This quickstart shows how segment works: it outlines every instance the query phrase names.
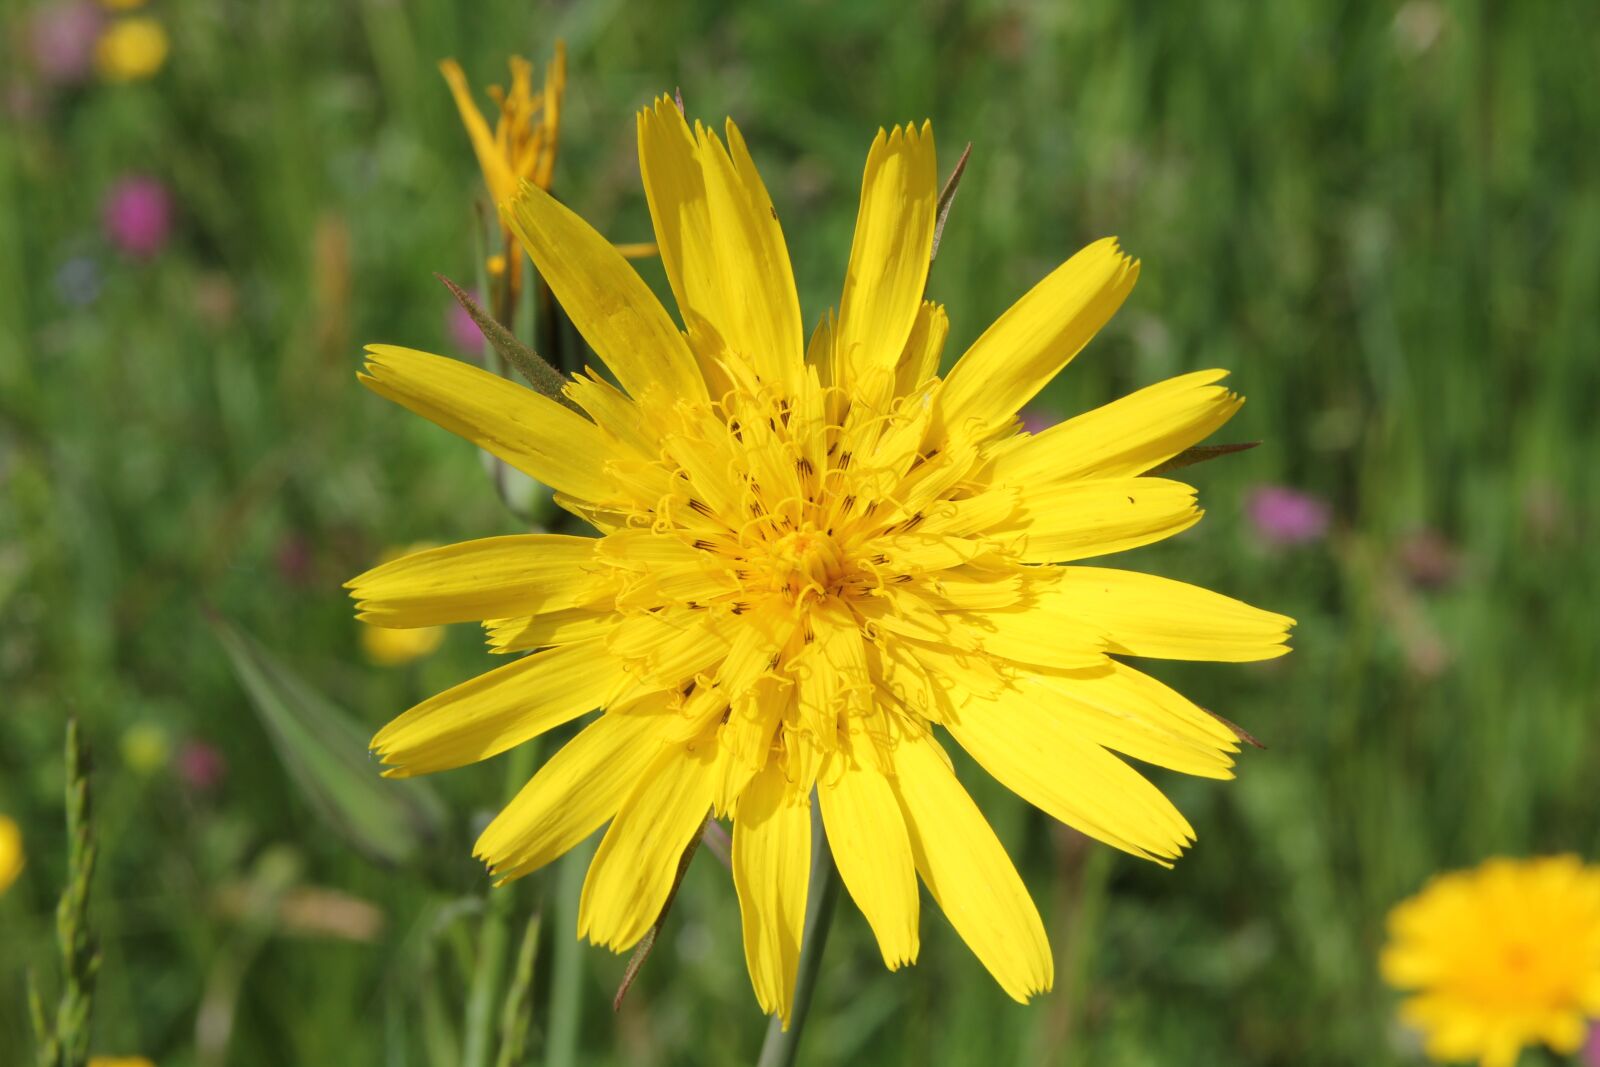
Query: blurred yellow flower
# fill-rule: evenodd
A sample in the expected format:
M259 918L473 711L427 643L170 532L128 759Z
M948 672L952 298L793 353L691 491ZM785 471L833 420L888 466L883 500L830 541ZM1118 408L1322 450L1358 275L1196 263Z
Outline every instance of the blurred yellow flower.
M532 63L519 55L510 58L511 84L509 91L497 85L488 89L499 110L492 132L473 98L461 66L453 59L444 60L438 65L449 86L479 163L491 200L497 205L513 197L521 180L530 181L542 188L549 189L559 145L559 125L566 80L565 42L557 41L551 63L547 68L543 93L535 93L532 88Z
M150 77L160 70L167 58L169 47L167 34L159 21L146 15L117 19L107 28L96 43L95 64L102 77L111 82L130 82Z
M142 1056L93 1056L89 1058L88 1067L155 1067L154 1061Z
M1389 940L1380 959L1381 974L1395 988L1417 991L1401 1005L1401 1019L1424 1033L1428 1055L1439 1062L1476 1060L1484 1067L1511 1067L1524 1047L1542 1042L1562 1055L1576 1052L1584 1040L1587 1018L1600 1017L1600 870L1570 855L1526 860L1495 858L1475 869L1438 875L1419 893L1396 906L1388 917Z
M154 723L142 722L129 727L121 736L119 746L123 761L134 771L142 775L151 774L165 766L170 754L170 743L166 731Z
M663 98L637 116L641 169L663 263L686 333L612 243L532 181L500 209L557 299L621 387L594 373L568 380L564 397L585 414L466 363L388 345L370 345L363 383L556 489L555 502L597 529L597 537L545 534L494 537L425 551L383 565L349 582L363 619L403 628L482 620L496 650L530 654L417 705L380 730L372 745L394 776L425 774L482 760L600 708L480 836L475 851L501 881L533 872L611 821L590 867L579 907L579 934L620 952L638 943L662 912L683 852L712 813L734 819L731 856L749 974L762 1010L790 1018L809 886L813 788L842 881L868 921L890 969L919 956L918 878L1005 992L1022 1001L1052 986L1053 962L1041 917L1003 846L954 772L936 726L1007 787L1052 816L1129 853L1170 865L1194 839L1189 822L1123 755L1206 778L1228 778L1240 738L1225 724L1119 657L1250 662L1284 655L1291 620L1191 585L1138 572L1068 564L1161 541L1200 520L1193 487L1147 474L1223 425L1242 403L1211 369L1161 382L1038 434L1023 433L1016 414L1095 336L1133 289L1139 267L1110 237L1087 246L1037 283L940 377L947 314L925 298L939 192L931 125L880 130L867 155L855 235L838 312L824 315L807 348L791 264L776 212L736 126L722 140Z
M364 619L360 623L360 642L364 653L371 662L380 666L396 666L422 658L437 650L444 638L444 627L392 628ZM393 548L384 553L379 560L380 564L435 547L431 542L420 542L409 546Z
M8 890L20 874L25 865L25 856L20 828L14 819L0 814L0 895Z

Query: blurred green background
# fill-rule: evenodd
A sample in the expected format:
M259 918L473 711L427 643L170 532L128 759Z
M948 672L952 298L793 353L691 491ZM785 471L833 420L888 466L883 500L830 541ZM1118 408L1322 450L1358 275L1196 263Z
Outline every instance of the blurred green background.
M616 240L649 239L634 150L633 111L678 86L693 117L738 119L784 219L808 322L838 298L865 150L879 124L932 117L946 172L967 140L974 149L929 288L950 310L950 360L1037 278L1088 240L1114 232L1144 262L1140 286L1118 317L1045 396L1036 414L1054 420L1175 372L1222 365L1249 402L1221 440L1263 439L1262 448L1192 472L1210 514L1193 532L1126 562L1221 589L1300 619L1293 656L1261 666L1155 665L1155 673L1262 738L1230 783L1155 773L1196 826L1200 842L1172 872L1115 853L1048 822L966 765L958 768L1016 857L1052 931L1058 987L1026 1008L1009 1002L929 905L919 966L888 975L853 907L839 910L802 1064L1406 1064L1420 1059L1374 969L1386 910L1434 871L1501 853L1600 852L1595 606L1600 326L1600 7L1574 3L1288 0L1266 5L1070 2L720 4L704 0L625 5L376 0L340 5L153 0L172 50L157 74L127 83L46 74L34 21L61 3L7 6L0 179L0 811L21 823L29 865L0 903L0 1064L29 1061L24 968L53 981L52 907L64 873L61 736L67 715L81 716L96 753L102 861L92 907L105 948L93 1048L146 1054L163 1067L304 1064L470 1066L477 960L543 906L528 1063L739 1064L753 1061L764 1027L745 978L731 879L709 855L697 857L656 954L618 1015L609 1006L625 961L571 942L572 864L502 892L486 918L471 836L532 756L514 756L433 779L435 837L392 868L353 848L289 771L230 665L207 613L228 617L368 731L417 699L486 667L480 634L459 627L436 654L397 668L368 661L340 583L392 547L517 530L471 446L360 389L353 375L367 340L454 352L437 272L473 279L480 179L435 61L457 55L476 86L503 80L509 50L543 61L564 36L572 66L555 191ZM171 236L150 255L129 255L105 229L106 199L130 173L155 178L170 194ZM1285 544L1262 486L1289 486L1307 526ZM409 850L408 825L378 851Z

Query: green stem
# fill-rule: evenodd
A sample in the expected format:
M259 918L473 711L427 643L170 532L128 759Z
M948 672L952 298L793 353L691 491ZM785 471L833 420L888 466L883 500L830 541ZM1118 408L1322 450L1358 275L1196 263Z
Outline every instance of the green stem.
M819 816L816 797L812 796L813 852L808 891L808 903L790 1025L786 1031L777 1016L772 1017L756 1067L791 1067L795 1060L820 972L820 966L839 892L839 882Z
M545 1061L548 1067L574 1067L578 1063L577 1049L581 1025L584 959L582 945L575 935L580 894L589 860L592 854L592 846L586 845L570 850L558 863L554 911L552 985Z
M474 969L465 1013L462 1067L488 1067L496 1031L495 1007L499 1002L509 949L511 916L517 896L511 888L489 889L475 958ZM537 761L541 745L535 740L518 747L507 765L506 797L510 798L527 782Z

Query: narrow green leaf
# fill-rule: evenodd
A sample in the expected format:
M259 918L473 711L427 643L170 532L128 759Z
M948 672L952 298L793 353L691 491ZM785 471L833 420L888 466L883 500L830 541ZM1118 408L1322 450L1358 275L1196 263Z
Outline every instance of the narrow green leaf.
M657 918L650 929L636 947L628 963L613 1002L613 1011L620 1011L623 1000L651 954L665 923L690 864L702 840L701 834L695 834L681 855L672 886ZM708 817L707 825L714 821Z
M435 274L472 319L486 339L499 355L516 368L537 392L581 414L581 409L566 397L563 391L565 380L561 373L523 343L506 327L498 322L481 308L464 289L442 274Z
M1251 441L1238 443L1196 446L1185 450L1163 463L1144 473L1149 476L1159 475L1224 456L1249 450L1258 446L1261 441Z
M965 147L952 172L942 189L937 203L935 229L930 254L930 264L936 259L947 217L952 205L972 149L970 141Z
M244 632L217 616L212 624L233 668L291 777L318 816L353 847L377 861L398 866L413 858L426 840L436 837L443 822L444 805L424 782L382 779L367 749L366 734L341 710Z

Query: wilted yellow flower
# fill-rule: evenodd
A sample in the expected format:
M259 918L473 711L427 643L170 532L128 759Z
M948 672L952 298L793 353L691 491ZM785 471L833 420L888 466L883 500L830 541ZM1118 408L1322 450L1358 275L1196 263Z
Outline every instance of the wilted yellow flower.
M8 890L18 877L25 866L25 856L20 828L16 822L8 816L0 815L0 895Z
M112 82L127 82L145 79L159 71L167 58L169 47L167 34L160 22L149 16L135 16L116 20L109 25L96 43L95 64L102 77Z
M1587 1018L1600 1017L1600 867L1587 866L1571 855L1527 860L1493 858L1476 869L1438 875L1420 893L1396 906L1388 916L1389 940L1380 960L1383 976L1394 987L1417 992L1401 1005L1401 1019L1425 1033L1427 1054L1438 1061L1477 1061L1485 1067L1512 1067L1524 1046L1543 1043L1562 1054L1575 1053L1584 1040Z
M429 655L438 649L444 638L443 627L393 628L364 618L361 623L359 637L363 651L371 662L380 666L398 666ZM422 552L435 547L432 543L422 542L403 547L389 549L380 558L380 564L399 559L413 553Z
M515 196L519 182L526 180L548 190L559 146L561 104L566 82L566 59L564 42L558 41L546 72L543 92L535 93L532 87L533 64L518 55L510 58L511 84L509 90L496 85L488 89L499 111L492 131L473 98L463 70L454 59L446 59L438 65L451 91L478 160L491 200L497 205Z
M1227 779L1238 740L1225 724L1114 655L1240 661L1280 656L1291 620L1186 584L1134 572L1063 564L1152 543L1198 521L1193 488L1145 473L1218 428L1242 403L1208 370L1165 381L1034 436L1021 432L1016 414L1091 338L1130 293L1139 269L1110 238L1092 244L1037 283L939 378L946 312L925 299L938 191L932 127L881 130L870 149L840 309L823 317L806 350L795 283L777 214L736 126L727 123L727 145L662 99L638 117L641 170L664 266L688 332L682 331L622 255L588 224L531 182L502 211L555 295L622 388L590 371L564 389L579 411L462 362L391 346L370 346L363 382L547 484L598 536L509 535L433 549L379 567L350 582L363 619L401 627L483 620L495 650L534 653L423 702L382 729L372 743L393 776L439 771L490 757L599 707L603 712L553 757L478 839L476 852L502 881L540 868L611 820L583 886L578 932L619 952L638 942L662 911L681 854L711 813L734 818L732 861L751 979L763 1010L789 1016L807 900L813 788L842 881L868 920L889 968L915 961L919 951L917 875L1001 987L1020 1001L1051 986L1054 968L1042 921L1005 850L953 772L937 726L1008 787L1051 815L1128 852L1167 864L1194 839L1185 817L1114 752L1193 774Z

